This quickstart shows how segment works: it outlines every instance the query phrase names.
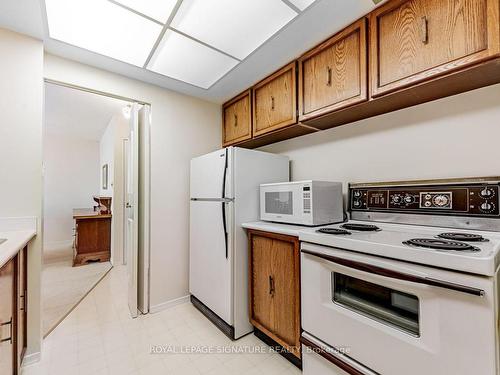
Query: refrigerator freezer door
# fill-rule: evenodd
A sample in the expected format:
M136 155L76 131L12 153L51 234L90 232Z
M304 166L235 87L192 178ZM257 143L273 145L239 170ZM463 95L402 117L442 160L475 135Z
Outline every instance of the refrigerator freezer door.
M229 149L223 149L203 156L198 157L191 160L191 165L190 192L191 198L223 198L224 188L224 179L227 162L229 155Z
M232 258L230 250L226 259L226 235L223 223L222 207L224 204L227 212L231 212L233 204L214 201L191 201L190 206L190 293L201 301L229 325L233 325L232 308ZM228 230L232 223L226 222ZM230 220L230 215L225 219Z

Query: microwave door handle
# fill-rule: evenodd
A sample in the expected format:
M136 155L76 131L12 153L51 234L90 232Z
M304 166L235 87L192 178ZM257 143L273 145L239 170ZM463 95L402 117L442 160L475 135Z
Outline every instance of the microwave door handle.
M307 250L302 248L302 252L313 256L318 257L333 263L368 273L390 278L405 281L437 287L473 295L475 296L484 297L486 291L476 288L450 282L440 280L428 277L413 275L373 265L329 255Z
M345 355L339 353L335 351L330 350L326 350L322 346L317 344L313 338L309 338L310 335L303 333L300 338L300 342L305 346L331 363L335 366L341 369L345 372L350 375L380 375L380 374L358 363Z

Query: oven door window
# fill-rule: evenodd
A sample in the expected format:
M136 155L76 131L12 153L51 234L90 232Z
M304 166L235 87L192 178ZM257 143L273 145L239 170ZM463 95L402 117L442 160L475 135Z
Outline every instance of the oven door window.
M290 191L286 192L265 192L265 212L270 214L287 215L293 215L293 193Z
M346 275L333 272L332 277L333 301L340 305L358 313L416 336L420 336L419 315L419 301L416 296L402 292L376 284L372 283Z

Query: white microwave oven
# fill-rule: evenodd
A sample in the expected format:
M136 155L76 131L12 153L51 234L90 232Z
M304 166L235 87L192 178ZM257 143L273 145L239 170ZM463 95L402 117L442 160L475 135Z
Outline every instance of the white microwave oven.
M311 226L323 225L341 222L344 220L343 198L342 191L342 183L338 182L315 181L310 180L306 181L263 184L260 185L260 219L264 221L268 221Z

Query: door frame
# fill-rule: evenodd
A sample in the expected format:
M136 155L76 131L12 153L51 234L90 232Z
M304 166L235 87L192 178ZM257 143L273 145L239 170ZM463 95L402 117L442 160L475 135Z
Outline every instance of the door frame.
M44 84L51 84L81 91L138 104L149 107L150 117L146 130L147 141L140 145L139 153L147 156L140 163L138 172L142 174L145 178L143 185L145 193L143 197L139 196L139 205L144 205L144 209L147 213L146 220L144 220L144 234L142 243L139 244L139 248L145 249L148 262L151 258L151 250L150 246L151 228L151 166L151 131L153 118L152 111L152 105L148 102L141 100L119 95L69 83L44 77ZM150 264L147 264L147 287L145 291L147 293L148 305L149 301L150 287L149 289L150 279L149 274ZM42 183L42 203L45 194ZM125 207L125 195L122 203ZM42 237L43 235L43 225L42 227ZM41 314L39 318L41 321Z

